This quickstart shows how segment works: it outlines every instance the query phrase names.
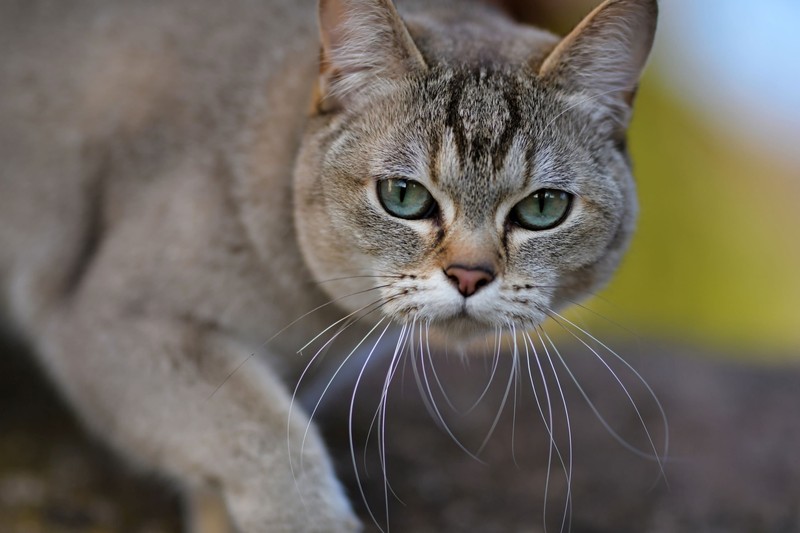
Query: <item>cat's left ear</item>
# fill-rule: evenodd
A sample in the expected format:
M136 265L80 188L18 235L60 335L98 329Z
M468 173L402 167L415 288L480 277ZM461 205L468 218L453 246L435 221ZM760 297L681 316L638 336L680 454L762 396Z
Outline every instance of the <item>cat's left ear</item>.
M539 73L543 78L557 81L564 86L577 89L587 96L587 101L602 104L622 125L626 124L641 74L650 52L655 35L658 12L657 0L606 0L591 13L567 36L556 47L540 66Z
M351 105L359 98L375 92L415 70L426 70L427 66L391 0L319 0L319 20L322 49L321 56L318 102L318 107L324 110L333 110Z

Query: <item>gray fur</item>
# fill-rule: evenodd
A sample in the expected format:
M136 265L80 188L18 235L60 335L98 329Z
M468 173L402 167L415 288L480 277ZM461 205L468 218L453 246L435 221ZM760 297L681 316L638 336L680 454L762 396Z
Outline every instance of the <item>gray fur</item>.
M334 49L326 49L320 78L313 1L279 0L108 2L94 0L6 2L0 3L0 287L11 321L32 341L46 368L90 426L138 464L171 476L187 487L218 487L240 531L351 531L359 529L315 430L305 440L302 469L292 469L286 446L299 454L308 421L300 414L287 421L291 397L280 377L292 383L306 364L292 352L343 315L377 299L377 292L344 297L388 282L382 296L399 296L381 310L396 322L418 314L449 331L513 321L523 327L542 322L546 311L584 295L608 280L625 247L635 219L634 187L625 155L618 149L627 121L627 103L593 98L583 69L580 85L571 84L569 68L538 72L559 41L548 33L514 24L499 11L476 2L399 2L401 21L387 0L326 0L323 7L347 10L346 24L368 21L396 38L364 52L364 68L357 67L359 41L351 42L346 63ZM545 186L565 189L579 196L572 214L561 227L534 235L506 225L507 210L531 192ZM433 192L442 209L439 222L394 220L379 207L373 179L399 175L419 180ZM652 38L655 0L611 0L601 14L629 28L637 77ZM443 262L490 263L500 274L490 287L464 302L442 273ZM312 283L362 273L402 275L401 280L355 278L335 283ZM343 299L312 314L264 345L282 326L335 298ZM262 361L234 371L255 352ZM346 332L355 340L365 331L358 326ZM317 84L311 118L306 114ZM590 27L603 38L603 24Z

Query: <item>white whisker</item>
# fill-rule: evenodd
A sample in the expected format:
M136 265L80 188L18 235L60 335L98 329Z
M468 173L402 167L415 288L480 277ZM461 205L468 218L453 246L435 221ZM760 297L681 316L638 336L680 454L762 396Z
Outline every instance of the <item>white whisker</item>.
M551 345L558 355L559 359L564 362L552 341L544 330L539 326L536 331L543 348L558 389L564 409L566 426L568 437L568 452L567 495L562 523L560 531L571 529L572 513L572 487L573 465L573 445L571 424L568 407L562 385L551 356L547 347L542 338L542 334L546 337Z
M300 451L301 461L301 470L303 463L303 453L306 440L314 417L321 403L335 379L353 355L358 349L381 324L387 320L387 317L383 317L375 324L353 348L339 365L324 388L309 416L309 420L302 438ZM388 323L387 328L391 325ZM297 382L299 387L300 381Z
M325 328L299 349L297 351L298 354L302 353L309 346L318 340L323 335L339 324L349 319L358 313L374 305L379 304L383 306L401 295L394 295L388 298L383 297L371 302L335 321L332 324Z
M653 452L652 454L643 451L629 443L615 431L600 413L583 389L579 385L579 390L589 404L592 410L610 434L627 449L638 456L656 461L659 467L661 475L666 481L666 477L662 458L659 454L656 446L642 414L632 395L617 374L596 350L558 320L567 320L559 315L553 320L558 324L595 355L595 356L608 371L620 387L632 406L642 427ZM626 362L622 360L643 382L655 399L654 393L639 374ZM595 339L593 339L610 352L613 351ZM568 321L571 324L585 334L590 335L580 328ZM566 368L566 363L559 353L559 357ZM577 385L577 380L570 370L570 374ZM656 403L660 408L660 402L656 399Z
M410 334L410 329L405 323L402 327L400 335L396 344L394 352L390 362L389 370L387 373L387 381L384 382L384 388L382 392L378 407L372 417L366 436L364 445L365 449L369 446L370 438L379 416L381 405L388 393L388 385L393 379L399 364L400 359L408 359L402 357L406 348ZM364 465L365 471L369 471L365 457Z
M512 361L511 371L509 372L509 377L502 400L492 424L477 453L477 456L481 454L485 448L494 432L495 431L500 419L504 408L507 402L509 394L515 375L515 367ZM498 343L498 353L500 349L500 347Z
M618 378L599 354L586 343L562 324L561 327L568 331L578 340L593 352L613 374L615 378L623 388L628 396L629 400L632 402L655 453L655 458L658 462L663 477L666 483L666 476L663 470L663 464L667 461L669 452L669 424L665 409L652 388L642 375L635 368L616 352L587 331L565 317L551 310L549 310L560 320L570 325L588 337L604 349L627 368L643 385L653 400L659 412L662 422L665 434L663 443L664 449L663 455L659 456L642 417L632 398Z
M240 362L222 381L212 392L206 400L212 399L221 388L248 362L254 358L257 352L264 348L272 341L291 327L310 315L326 307L344 299L376 290L389 287L391 285L381 285L338 297L316 307L297 318L282 328L258 346L257 350L251 353ZM382 300L377 299L373 304ZM352 314L359 312L359 309ZM335 326L336 322L330 326Z
M516 455L515 443L517 416L517 406L520 389L519 381L521 372L519 367L520 361L516 328L512 322L509 322L513 342L512 363L514 371L514 392L513 396L514 400L512 410L512 426L511 445L512 459L516 467L519 468L519 464Z
M348 430L351 458L357 486L368 513L372 519L379 531L384 532L373 512L369 503L359 474L355 452L354 435L354 409L358 388L371 358L375 350L391 324L390 322L381 333L378 339L366 358L365 362L360 370L355 382L350 404L348 418ZM402 338L407 327L403 324L398 341Z
M417 366L416 356L412 353L412 367L421 396L431 416L450 437L458 447L473 459L482 464L485 464L478 456L469 450L457 437L446 422L439 409L435 401L425 367L425 361L422 346L422 331L420 327L420 364L422 368L422 377Z
M367 449L370 436L376 422L378 423L378 447L379 459L384 487L384 495L386 522L388 531L390 527L389 514L389 494L391 493L401 504L406 505L392 487L389 481L388 476L386 453L386 440L385 436L386 424L386 412L390 385L393 380L400 362L403 357L405 347L408 336L401 336L398 340L387 371L377 409L372 418L365 442L365 450ZM365 454L365 470L366 468L366 452Z
M548 457L544 492L543 513L543 525L544 533L547 533L547 504L549 493L549 489L554 448L559 457L566 476L566 467L562 456L557 446L553 432L553 417L552 406L544 374L534 345L532 340L527 332L523 332L526 359L531 386L540 416L549 436ZM542 379L545 397L547 402L548 416L546 419L544 412L534 381L528 343L533 351Z
M320 285L333 282L340 281L344 281L356 279L402 279L405 277L401 275L390 275L381 274L377 275L363 275L345 276L333 278L317 281L312 282L313 284Z
M445 390L443 385L436 370L429 341L430 325L430 321L427 321L425 328L425 344L428 357L434 378L441 393L449 407L455 412L459 414L463 414L456 408Z
M468 410L463 414L468 415L476 409L488 392L493 382L499 363L500 358L501 342L497 327L495 330L495 344L491 372L487 384L478 398Z

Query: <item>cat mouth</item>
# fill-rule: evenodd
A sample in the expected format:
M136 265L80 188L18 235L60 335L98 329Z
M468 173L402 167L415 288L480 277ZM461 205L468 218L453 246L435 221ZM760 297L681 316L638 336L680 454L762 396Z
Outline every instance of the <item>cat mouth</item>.
M430 320L431 329L435 329L441 333L451 338L458 337L463 337L470 340L479 337L495 333L499 330L512 329L526 330L542 324L547 318L546 314L537 312L530 309L517 309L514 314L506 314L495 308L488 309L467 305L466 302L455 309L451 308L450 312L441 313L439 317Z
M436 321L432 323L432 326L449 336L474 338L472 337L481 336L496 330L496 324L484 319L473 312L470 312L465 306L454 314Z

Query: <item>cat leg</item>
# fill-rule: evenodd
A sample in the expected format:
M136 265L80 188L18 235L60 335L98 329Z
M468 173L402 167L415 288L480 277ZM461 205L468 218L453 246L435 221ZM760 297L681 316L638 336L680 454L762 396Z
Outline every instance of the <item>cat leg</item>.
M102 304L82 306L90 312L72 309L54 318L48 326L40 350L50 371L91 428L142 466L170 475L185 486L218 486L237 529L244 533L273 532L352 532L360 529L330 463L319 434L296 407L289 418L291 398L283 384L257 359L231 373L251 352L233 338L206 327L175 319L127 316L102 309Z
M229 515L223 499L217 488L208 486L192 487L186 489L185 500L185 530L189 533L234 533Z

